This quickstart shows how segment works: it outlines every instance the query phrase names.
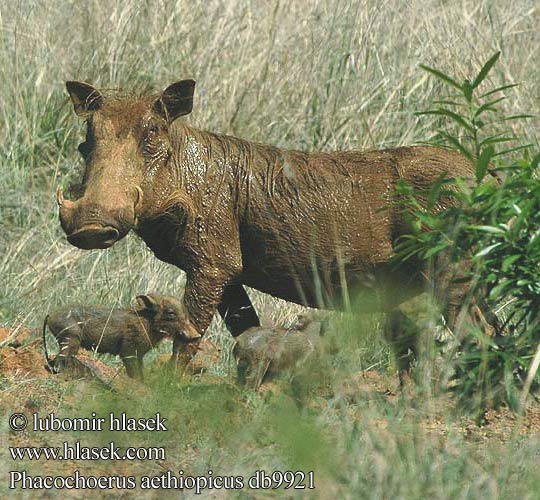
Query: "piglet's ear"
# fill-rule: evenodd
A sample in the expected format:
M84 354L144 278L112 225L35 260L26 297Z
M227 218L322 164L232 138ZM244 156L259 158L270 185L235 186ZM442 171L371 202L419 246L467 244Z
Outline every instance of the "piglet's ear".
M85 83L74 81L66 81L66 88L71 98L75 112L79 116L86 116L100 108L103 102L103 96L99 91L90 85Z
M136 304L139 309L143 310L147 310L151 312L157 312L158 308L158 304L154 297L150 295L140 295L136 297Z
M195 85L195 80L187 79L174 83L167 88L156 101L154 105L155 111L165 119L170 124L179 117L191 113L193 106L193 100Z

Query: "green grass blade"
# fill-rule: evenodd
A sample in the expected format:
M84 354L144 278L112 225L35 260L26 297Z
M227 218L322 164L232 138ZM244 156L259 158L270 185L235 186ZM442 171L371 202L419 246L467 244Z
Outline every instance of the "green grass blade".
M480 71L478 75L471 85L473 89L477 88L487 76L491 69L495 65L499 58L502 53L499 51L487 61Z
M447 75L436 69L430 67L426 65L420 64L420 68L432 74L439 79L460 90L462 90L462 86L457 82Z

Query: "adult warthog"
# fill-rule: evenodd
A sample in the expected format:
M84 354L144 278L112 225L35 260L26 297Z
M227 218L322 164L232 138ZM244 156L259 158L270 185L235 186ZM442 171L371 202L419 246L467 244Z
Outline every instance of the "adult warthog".
M185 79L168 87L163 93L138 97L101 92L88 84L70 81L66 85L77 114L87 120L86 138L78 148L86 163L81 198L73 202L64 198L61 189L57 192L61 223L69 242L82 249L107 249L134 229L158 258L186 271L185 307L192 325L203 335L217 308L233 336L260 322L242 285L248 286L286 300L315 307L339 306L353 292L362 294L367 307L389 312L391 331L398 330L403 318L397 307L405 300L425 290L426 270L423 263L412 261L398 268L390 261L396 239L409 231L401 209L391 206L397 182L402 178L417 188L425 188L446 172L452 176L474 177L471 164L460 154L437 147L406 147L377 151L351 151L327 153L310 153L288 150L194 129L177 119L192 112L195 81ZM435 285L449 297L443 309L448 325L453 328L464 285L450 286L446 273L439 273ZM181 342L175 342L174 355L190 356L192 349L181 349ZM398 351L410 347L398 342ZM440 208L451 201L443 199Z

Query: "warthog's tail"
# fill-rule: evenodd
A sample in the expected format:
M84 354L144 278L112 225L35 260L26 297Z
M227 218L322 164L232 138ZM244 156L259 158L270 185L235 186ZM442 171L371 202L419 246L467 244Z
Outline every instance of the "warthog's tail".
M47 368L51 373L55 373L55 370L50 358L49 357L47 349L46 336L46 332L47 324L49 317L49 315L47 315L44 320L42 333L43 337L43 345L45 358L47 366Z

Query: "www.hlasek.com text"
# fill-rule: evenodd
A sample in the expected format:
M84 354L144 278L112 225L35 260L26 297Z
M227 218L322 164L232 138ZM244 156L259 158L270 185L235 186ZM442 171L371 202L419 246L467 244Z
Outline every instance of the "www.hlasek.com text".
M74 444L63 442L61 447L9 447L9 451L13 460L38 460L42 459L59 461L64 460L84 460L88 461L97 460L152 460L162 461L166 460L166 451L164 447L130 447L122 448L111 442L107 445L100 447L94 447L84 446L77 440Z

